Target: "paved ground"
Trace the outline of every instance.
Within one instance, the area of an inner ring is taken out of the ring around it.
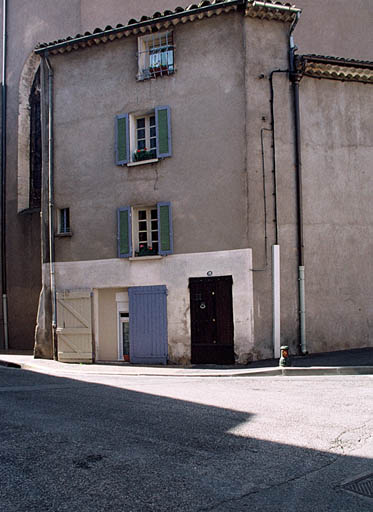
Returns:
[[[292,364],[290,368],[280,369],[278,365],[278,359],[259,361],[246,365],[237,366],[193,365],[189,367],[167,366],[149,366],[133,365],[126,363],[99,363],[91,365],[69,364],[48,360],[34,359],[32,355],[22,354],[0,354],[0,365],[20,368],[53,375],[73,376],[84,370],[87,374],[149,376],[176,376],[209,377],[259,376],[294,375],[338,375],[373,374],[373,348],[366,348],[310,355],[303,357],[292,357]]]
[[[115,511],[212,511],[216,512],[243,511],[296,511],[373,512],[373,499],[345,490],[343,483],[373,473],[373,376],[219,378],[106,375],[87,373],[84,367],[72,377],[44,374],[0,366],[0,512],[76,511],[80,512]],[[373,488],[372,481],[349,488],[359,490]]]

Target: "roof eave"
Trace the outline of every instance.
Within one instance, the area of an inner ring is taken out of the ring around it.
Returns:
[[[313,78],[323,78],[348,82],[373,83],[373,62],[367,61],[360,61],[353,59],[349,59],[315,55],[299,55],[301,75]]]
[[[276,19],[287,22],[292,21],[301,10],[294,6],[251,0],[227,0],[212,4],[199,6],[195,8],[190,8],[191,6],[182,11],[174,11],[173,13],[154,18],[150,18],[136,23],[132,23],[125,26],[119,26],[94,33],[87,33],[83,36],[73,37],[55,42],[39,46],[33,51],[37,54],[50,53],[56,54],[98,44],[102,42],[112,41],[132,34],[145,33],[153,27],[160,28],[173,24],[177,24],[178,20],[184,21],[193,21],[201,18],[210,13],[220,14],[224,12],[229,12],[243,6],[245,9],[245,15],[255,17],[270,19]]]

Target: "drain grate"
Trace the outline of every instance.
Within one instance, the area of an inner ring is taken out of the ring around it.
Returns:
[[[373,498],[373,473],[368,475],[363,476],[357,479],[346,483],[342,485],[343,490],[344,489],[366,497]]]

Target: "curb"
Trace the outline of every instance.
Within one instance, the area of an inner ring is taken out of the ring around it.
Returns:
[[[2,366],[12,368],[20,369],[23,367],[20,364],[7,361],[0,360],[0,366]]]
[[[211,378],[254,377],[299,376],[320,376],[343,375],[373,375],[373,366],[361,366],[317,367],[279,367],[271,368],[226,370],[227,371],[211,370],[200,371],[192,369],[180,369],[180,372],[170,372],[166,368],[162,371],[158,371],[152,372],[144,368],[139,368],[137,372],[135,367],[131,367],[131,373],[121,366],[122,370],[113,371],[100,371],[98,364],[97,371],[92,371],[92,364],[89,371],[84,372],[84,366],[82,367],[68,369],[68,364],[65,369],[55,368],[38,364],[20,363],[0,359],[0,366],[16,369],[20,369],[42,373],[51,374],[67,375],[71,376],[83,373],[87,375],[140,377],[138,376],[151,377],[207,377]]]

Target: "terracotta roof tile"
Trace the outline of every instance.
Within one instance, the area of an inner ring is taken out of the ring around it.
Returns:
[[[40,43],[35,50],[37,54],[47,51],[53,54],[63,53],[72,49],[77,49],[92,45],[88,42],[92,40],[97,44],[102,43],[133,34],[147,31],[151,32],[154,25],[159,29],[166,23],[175,25],[180,22],[193,21],[213,14],[218,15],[238,10],[241,6],[245,8],[245,15],[255,17],[289,22],[293,21],[300,9],[289,3],[270,0],[204,0],[197,4],[191,4],[186,7],[177,7],[173,10],[166,10],[162,13],[157,11],[151,16],[142,16],[140,20],[133,18],[128,21],[127,25],[117,24],[115,28],[109,25],[104,29],[96,28],[91,32],[87,32],[83,35],[70,36],[64,39],[47,43]]]
[[[326,56],[311,54],[313,55],[303,55],[297,56],[298,68],[303,75],[318,78],[325,78],[344,81],[350,81],[368,83],[373,83],[373,62],[353,59],[349,59],[338,57]]]

